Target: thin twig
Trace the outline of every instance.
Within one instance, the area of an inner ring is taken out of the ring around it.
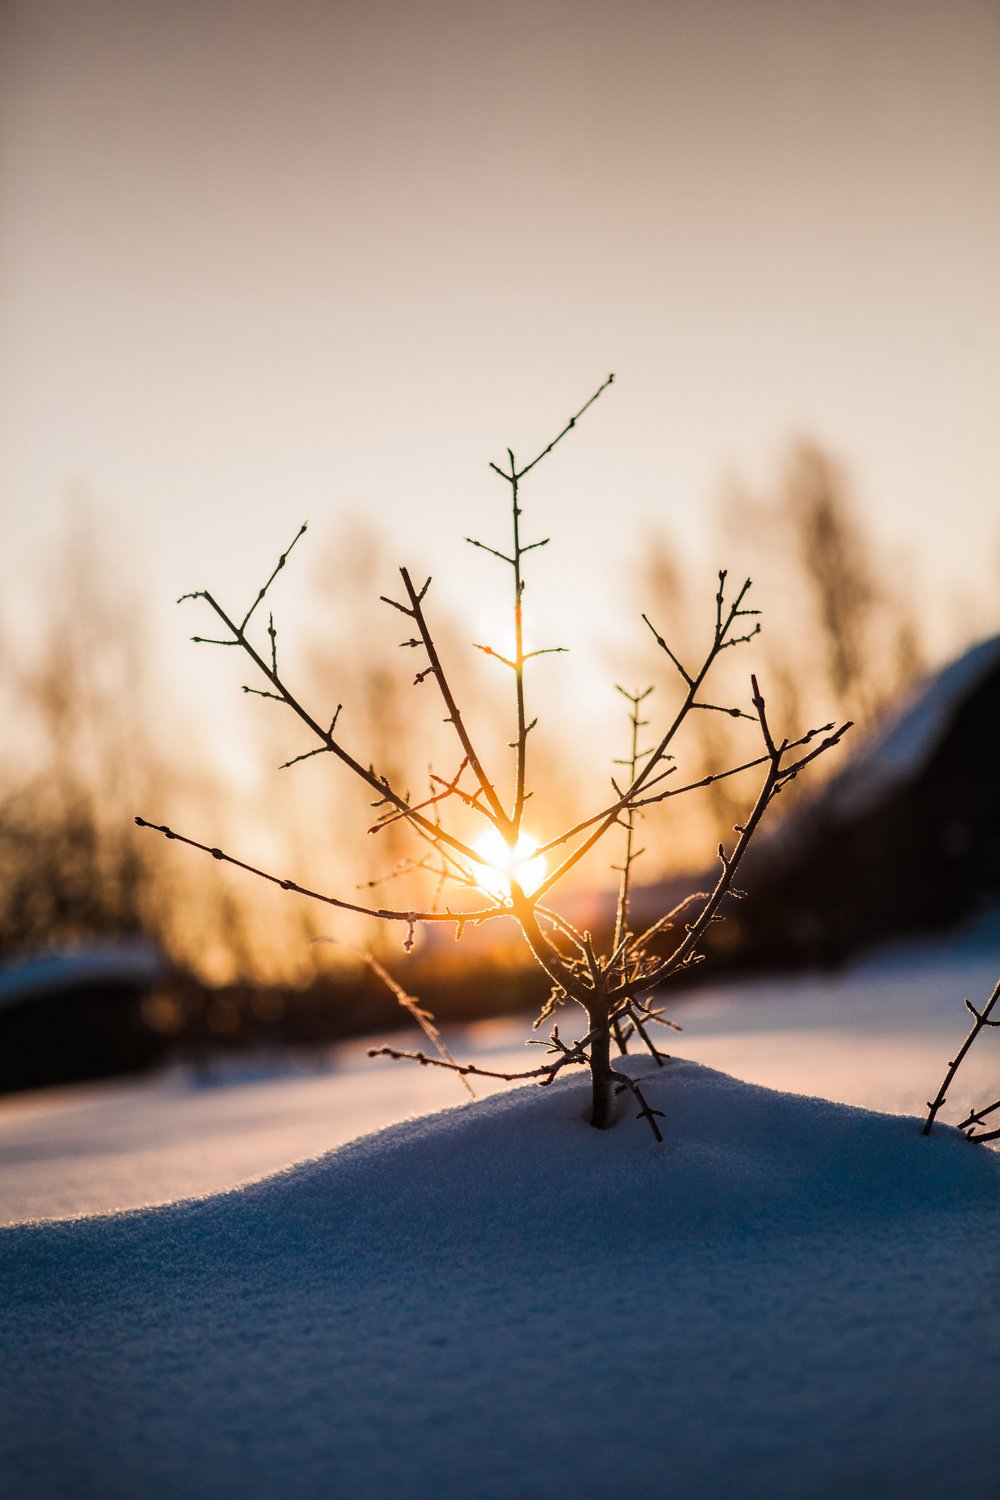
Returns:
[[[232,636],[231,644],[241,647],[287,705],[323,745],[379,796],[390,802],[416,826],[421,826],[466,859],[476,864],[487,863],[476,851],[443,829],[438,829],[421,814],[412,812],[405,799],[399,796],[384,779],[350,755],[334,737],[333,726],[327,731],[288,689],[279,675],[274,664],[270,665],[261,657],[242,628],[234,622],[214,597],[206,591],[181,597],[204,599],[224,623]],[[427,590],[425,585],[418,598]]]
[[[423,611],[422,602],[427,586],[417,592],[407,569],[401,567],[400,571],[409,602],[409,609],[403,611],[410,614],[416,624],[429,663],[448,711],[447,722],[451,723],[485,798],[500,826],[507,824],[506,816],[493,782],[486,772],[466,727],[460,710],[444,671]],[[463,850],[480,863],[484,863],[481,857],[471,850]]]
[[[284,567],[291,552],[299,540],[308,529],[308,523],[303,523],[290,544],[281,555],[271,575],[261,589],[241,622],[241,630],[245,630],[253,614],[258,606],[263,600],[278,574]]]
[[[762,736],[768,749],[768,770],[751,813],[745,824],[740,827],[738,840],[731,854],[727,855],[720,843],[718,852],[722,868],[718,881],[694,922],[688,928],[685,936],[666,960],[643,976],[636,992],[645,992],[655,987],[687,964],[695,954],[697,945],[709,924],[715,917],[723,900],[732,888],[735,875],[757,828],[776,791],[792,771],[781,771],[781,756],[789,749],[786,741],[776,745],[769,728],[764,703],[755,675],[751,678],[753,693],[753,703],[758,716]],[[627,986],[620,986],[613,998],[628,992]],[[836,743],[838,735],[830,741]]]
[[[716,624],[713,642],[697,673],[689,679],[684,699],[655,749],[650,753],[643,768],[639,771],[621,800],[622,806],[628,806],[645,785],[666,754],[674,738],[697,701],[701,686],[723,647],[734,621],[743,615],[742,602],[750,586],[750,579],[745,582],[727,609],[724,590],[726,574],[722,570],[716,602]],[[617,811],[598,823],[591,833],[572,851],[539,887],[537,894],[542,897],[573,868],[615,822],[618,815]]]
[[[646,1119],[657,1143],[662,1144],[663,1136],[656,1122],[656,1118],[665,1118],[664,1111],[651,1108],[645,1098],[637,1081],[630,1078],[628,1074],[622,1073],[612,1070],[610,1077],[620,1091],[629,1090],[640,1106],[636,1118]]]
[[[411,926],[415,923],[435,923],[480,924],[496,917],[512,915],[512,908],[499,902],[495,907],[467,912],[404,911],[372,907],[339,899],[316,891],[293,880],[279,877],[227,853],[219,847],[211,846],[177,832],[165,825],[158,825],[136,815],[134,822],[139,827],[159,832],[166,838],[205,852],[218,861],[232,865],[281,888],[342,910],[387,921],[402,922]]]
[[[963,1121],[959,1122],[958,1129],[963,1130],[980,1123],[989,1115],[1000,1107],[1000,1099],[980,1109],[972,1111]]]
[[[625,810],[625,850],[620,879],[613,943],[613,949],[617,952],[629,930],[629,904],[632,867],[637,854],[634,848],[635,808],[631,803]],[[653,691],[652,687],[632,693],[618,685],[616,690],[625,697],[630,705],[629,721],[631,728],[630,756],[624,763],[628,768],[630,785],[635,782],[641,757],[639,749],[640,730],[648,725],[648,721],[639,718],[639,706]]]
[[[621,794],[615,802],[575,824],[537,849],[537,855],[544,855],[560,847],[596,824],[615,819],[629,806],[640,808],[651,806],[671,798],[706,788],[714,783],[765,765],[769,759],[766,753],[725,770],[713,773],[682,786],[668,788],[653,796],[636,797],[631,794],[631,789]],[[828,734],[836,727],[830,722],[789,742],[788,749],[792,750],[810,743],[820,734]],[[645,783],[647,790],[675,772],[676,767],[671,767]],[[854,725],[849,720],[838,730],[838,738]],[[833,740],[823,742],[816,755],[832,747]],[[797,770],[806,764],[805,759],[798,764]]]
[[[513,844],[520,833],[526,800],[527,760],[527,739],[530,728],[526,719],[524,669],[526,661],[536,656],[566,650],[559,646],[525,654],[523,628],[523,605],[524,583],[521,561],[527,552],[548,544],[548,537],[526,545],[521,542],[520,525],[522,511],[519,500],[519,482],[575,427],[576,423],[614,381],[613,372],[562,429],[531,462],[518,469],[513,451],[508,449],[509,472],[494,463],[492,469],[510,485],[513,538],[513,556],[509,556],[470,538],[466,540],[510,564],[513,571],[513,600],[515,651],[512,662],[486,646],[478,648],[498,658],[514,670],[515,678],[515,706],[517,730],[514,745],[516,754],[514,799],[509,819],[509,840]]]
[[[445,1068],[462,1074],[513,1082],[537,1078],[549,1082],[565,1066],[585,1063],[587,1059],[582,1049],[582,1043],[552,1063],[542,1065],[534,1069],[512,1072],[487,1069],[474,1064],[461,1064],[431,1057],[420,1051],[415,1052],[399,1049],[386,1045],[369,1049],[367,1055],[371,1058],[383,1056],[401,1060],[412,1060],[423,1066],[433,1066]]]
[[[330,938],[317,938],[316,943],[329,943],[339,947],[345,947],[357,955],[392,994],[400,1006],[411,1015],[437,1050],[443,1060],[452,1065],[456,1071],[461,1071],[434,1022],[433,1014],[420,1004],[419,1000],[407,993],[391,974],[374,956],[370,951]],[[461,1080],[466,1090],[472,1098],[476,1097],[474,1089],[463,1074]]]
[[[979,1033],[986,1026],[1000,1025],[1000,1021],[989,1020],[990,1014],[1000,995],[1000,979],[997,984],[987,1003],[981,1012],[966,999],[964,1003],[974,1019],[970,1032],[953,1060],[949,1062],[944,1079],[933,1101],[928,1101],[929,1112],[921,1133],[927,1137],[931,1132],[936,1114],[945,1102],[948,1089],[959,1067]],[[981,1135],[972,1139],[984,1140],[991,1137]]]
[[[522,478],[547,456],[554,448],[575,426],[577,422],[585,413],[599,398],[604,391],[613,384],[615,377],[612,372],[583,406],[569,420],[562,430],[533,460],[515,474],[518,479]]]

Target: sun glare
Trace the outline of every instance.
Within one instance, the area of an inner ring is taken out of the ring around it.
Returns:
[[[482,889],[498,899],[506,899],[510,894],[510,882],[514,878],[528,895],[540,884],[546,874],[547,866],[544,856],[538,854],[538,841],[522,831],[513,847],[509,846],[495,829],[490,826],[475,842],[474,848],[488,864],[476,868],[476,878]]]

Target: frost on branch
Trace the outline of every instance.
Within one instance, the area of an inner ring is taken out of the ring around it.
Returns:
[[[381,1047],[371,1052],[452,1070],[466,1081],[475,1075],[549,1084],[567,1067],[588,1067],[592,1078],[591,1123],[601,1129],[611,1124],[613,1096],[626,1092],[658,1141],[660,1112],[649,1107],[638,1081],[614,1068],[611,1055],[638,1044],[661,1066],[652,1028],[672,1025],[655,1000],[663,984],[701,961],[701,939],[735,889],[736,872],[770,804],[786,784],[839,741],[850,725],[829,723],[791,739],[774,733],[756,677],[744,705],[716,699],[711,670],[725,653],[748,643],[761,630],[757,610],[749,605],[750,579],[734,588],[725,571],[719,573],[710,643],[699,660],[681,660],[647,615],[642,616],[677,680],[677,699],[661,716],[647,706],[651,689],[628,692],[630,739],[627,755],[615,764],[611,797],[540,845],[530,838],[523,820],[531,793],[529,738],[538,719],[527,716],[527,669],[536,657],[564,649],[557,645],[526,651],[523,616],[526,557],[550,538],[524,541],[522,482],[561,442],[614,381],[611,375],[534,459],[519,465],[512,450],[492,470],[507,487],[513,533],[507,550],[470,537],[469,543],[510,571],[513,647],[508,654],[478,643],[478,649],[511,673],[513,765],[503,777],[487,766],[463,713],[434,639],[426,607],[431,578],[418,585],[403,566],[399,594],[382,600],[408,622],[401,648],[419,653],[414,685],[424,692],[434,685],[456,743],[456,769],[432,770],[428,797],[415,798],[349,752],[337,733],[340,706],[308,708],[296,694],[279,662],[277,626],[269,613],[265,646],[250,638],[251,621],[306,528],[302,526],[245,613],[229,612],[207,589],[182,597],[207,605],[217,621],[216,634],[195,641],[240,649],[258,674],[243,690],[281,703],[308,733],[308,744],[285,763],[287,768],[309,757],[328,754],[368,788],[376,815],[371,834],[402,823],[411,831],[420,853],[405,868],[435,876],[436,898],[424,909],[380,907],[323,893],[142,817],[137,822],[301,896],[401,927],[407,952],[419,925],[449,926],[458,939],[470,925],[511,921],[552,986],[539,1023],[568,1006],[581,1016],[577,1037],[568,1042],[555,1024],[544,1043],[548,1060],[517,1073],[498,1073],[454,1060],[427,1014],[379,965],[376,971],[423,1027],[438,1055]],[[639,817],[683,795],[740,773],[757,773],[757,791],[729,846],[719,843],[716,882],[644,926],[634,927],[630,901]],[[613,936],[606,952],[552,904],[560,884],[596,846],[610,840],[618,846],[619,893]],[[753,723],[760,743],[751,758],[693,782],[678,784],[672,749],[686,720],[699,713],[721,714]],[[532,822],[543,823],[546,809],[532,804]]]

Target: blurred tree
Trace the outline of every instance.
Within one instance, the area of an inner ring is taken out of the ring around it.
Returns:
[[[886,557],[857,512],[844,467],[817,443],[803,438],[792,445],[772,493],[761,498],[739,483],[730,484],[720,503],[717,520],[721,551],[758,582],[769,605],[757,654],[769,684],[768,697],[782,723],[804,729],[833,714],[855,720],[862,731],[871,728],[927,666],[912,582]],[[691,640],[692,601],[703,593],[703,577],[710,576],[662,526],[644,539],[639,574],[642,591],[683,651],[694,652],[698,642]],[[710,784],[696,810],[692,803],[682,835],[668,850],[650,851],[662,871],[682,867],[707,835],[724,836],[737,812],[739,787],[727,779]],[[711,776],[731,761],[744,729],[718,715],[701,715],[690,724],[686,766],[689,775]],[[787,806],[803,793],[802,785],[787,785],[782,801]]]
[[[217,980],[253,970],[256,960],[253,917],[223,884],[208,882],[201,871],[168,870],[151,858],[132,821],[138,803],[212,808],[232,822],[239,807],[232,789],[203,768],[180,767],[163,752],[161,726],[170,693],[158,668],[141,601],[129,581],[127,561],[93,505],[78,499],[38,579],[37,602],[29,628],[6,629],[0,687],[8,727],[0,764],[0,960],[33,951],[142,934],[156,942],[178,966]]]
[[[850,500],[848,483],[842,467],[817,445],[803,440],[794,447],[786,468],[784,490],[777,503],[777,517],[811,605],[816,657],[821,661],[829,695],[840,711],[853,713],[861,724],[873,722],[926,665],[912,593],[892,585],[896,574],[864,528]]]
[[[151,794],[159,775],[143,709],[146,647],[140,609],[124,589],[87,513],[81,510],[51,564],[42,594],[47,612],[19,655],[9,639],[4,654],[10,732],[0,773],[0,952],[8,955],[17,949],[92,937],[150,931],[156,928],[153,888],[160,876],[128,826],[128,812],[136,796]]]
[[[870,728],[927,665],[914,587],[863,523],[843,464],[814,441],[801,438],[792,445],[772,496],[759,499],[738,486],[724,499],[720,513],[721,528],[730,547],[734,542],[784,606],[782,628],[767,633],[764,650],[806,715],[820,702],[854,718],[862,730]]]

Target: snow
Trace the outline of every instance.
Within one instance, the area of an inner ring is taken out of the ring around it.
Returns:
[[[366,1057],[367,1043],[361,1040],[313,1060],[276,1058],[213,1066],[208,1073],[179,1068],[145,1079],[73,1087],[0,1098],[0,1224],[122,1211],[226,1190],[327,1151],[390,1124],[463,1102],[465,1092],[446,1072]],[[669,1013],[686,1028],[662,1041],[669,1050],[756,1084],[880,1110],[917,1115],[935,1091],[970,1022],[961,1000],[986,1001],[1000,969],[1000,918],[994,916],[956,937],[884,952],[837,974],[764,978],[704,988],[669,1000]],[[526,1020],[520,1016],[447,1033],[454,1054],[502,1071],[538,1062],[536,1049],[525,1050]],[[998,1092],[1000,1032],[982,1038],[963,1064],[942,1117],[954,1121]],[[426,1040],[413,1030],[390,1039],[407,1048]],[[490,1084],[477,1079],[477,1092],[490,1093]]]
[[[647,1056],[629,1061],[652,1103],[667,1112],[659,1148],[626,1099],[616,1128],[600,1134],[584,1123],[588,1083],[581,1074],[543,1090],[529,1086],[399,1123],[257,1182],[273,1130],[272,1159],[346,1135],[455,1081],[429,1070],[364,1063],[354,1051],[323,1073],[218,1079],[212,1088],[185,1076],[11,1101],[0,1113],[0,1192],[25,1190],[21,1167],[59,1195],[103,1216],[0,1230],[0,1442],[5,1497],[364,1497],[368,1500],[587,1500],[590,1496],[684,1500],[855,1500],[997,1494],[1000,1442],[995,1415],[1000,1386],[1000,1153],[971,1146],[947,1125],[922,1138],[918,1119],[772,1089],[677,1055],[660,1071]],[[798,1088],[868,1096],[883,1087],[919,1110],[966,1030],[961,998],[993,988],[996,947],[988,930],[966,941],[883,955],[837,979],[732,986],[682,1001],[687,1032],[671,1046],[748,1073],[799,1074]],[[207,1195],[117,1214],[114,1200],[172,1191]],[[506,1057],[511,1034],[495,1027],[477,1038],[479,1056]],[[241,1174],[245,1185],[220,1192],[203,1175],[210,1162],[220,1182]],[[997,1077],[985,1038],[981,1096]],[[122,1173],[109,1201],[99,1183],[117,1161]]]
[[[215,1063],[207,1073],[178,1068],[149,1079],[77,1086],[0,1099],[0,1224],[113,1212],[223,1191],[322,1153],[386,1125],[460,1102],[468,1096],[447,1073],[366,1059],[366,1042],[337,1048],[327,1057],[311,1063],[272,1059],[249,1067]],[[498,1043],[490,1045],[477,1028],[468,1039],[469,1049],[488,1066],[524,1066],[524,1018],[514,1023],[484,1028]],[[415,1035],[408,1033],[389,1039],[411,1047]],[[489,1085],[479,1084],[477,1093],[491,1092]]]
[[[602,1135],[585,1125],[586,1080],[516,1091],[399,1126],[253,1186],[192,1203],[107,1218],[8,1230],[0,1241],[4,1272],[1,1424],[8,1495],[235,1496],[554,1497],[558,1495],[925,1496],[969,1494],[993,1484],[1000,1456],[994,1421],[1000,1322],[989,1264],[998,1244],[998,1159],[945,1130],[925,1141],[915,1122],[761,1089],[678,1059],[644,1083],[668,1118],[669,1144],[661,1149],[633,1118]]]

